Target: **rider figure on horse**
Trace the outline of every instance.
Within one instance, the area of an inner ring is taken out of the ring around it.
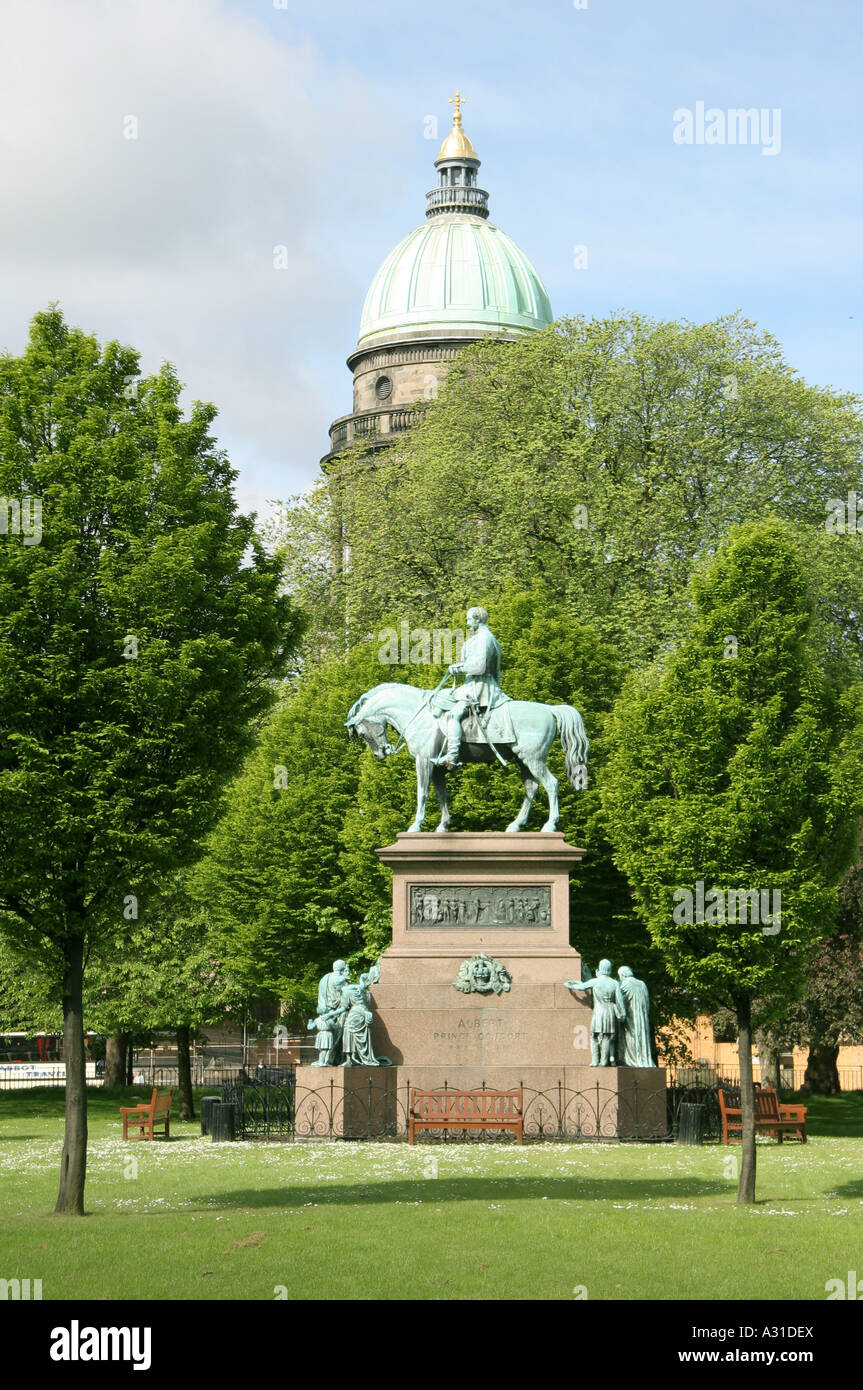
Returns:
[[[440,713],[449,710],[447,729],[448,742],[445,752],[433,761],[452,770],[459,762],[462,734],[462,721],[466,713],[470,711],[486,719],[492,710],[512,699],[501,690],[500,679],[502,654],[500,645],[488,626],[488,613],[483,607],[473,607],[468,610],[466,617],[469,634],[463,645],[461,660],[449,666],[448,675],[464,674],[466,679],[458,689],[438,697],[435,703]]]

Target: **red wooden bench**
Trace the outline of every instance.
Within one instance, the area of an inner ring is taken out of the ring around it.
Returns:
[[[512,1090],[500,1091],[487,1089],[469,1090],[424,1090],[411,1088],[410,1098],[408,1136],[409,1144],[413,1144],[417,1130],[456,1130],[488,1129],[509,1130],[515,1133],[520,1145],[523,1139],[523,1087]]]
[[[766,1134],[775,1137],[780,1144],[787,1135],[795,1137],[806,1143],[806,1107],[800,1105],[780,1106],[777,1093],[771,1088],[755,1088],[754,1095],[755,1115],[754,1120],[756,1134]],[[728,1144],[734,1139],[742,1139],[742,1114],[739,1088],[720,1088],[718,1092],[722,1129],[722,1144]]]
[[[123,1140],[129,1139],[128,1128],[137,1129],[137,1138],[153,1140],[156,1127],[163,1128],[166,1139],[170,1136],[170,1116],[173,1088],[160,1094],[157,1088],[153,1088],[150,1103],[142,1103],[133,1107],[121,1107],[121,1114],[123,1121]]]

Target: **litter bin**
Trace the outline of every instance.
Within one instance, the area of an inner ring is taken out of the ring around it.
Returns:
[[[211,1138],[212,1142],[223,1142],[233,1140],[235,1136],[235,1107],[233,1103],[216,1100],[210,1109],[209,1119]]]
[[[698,1145],[702,1144],[704,1108],[703,1104],[681,1103],[679,1111],[679,1122],[677,1143],[686,1145]]]
[[[220,1097],[216,1095],[202,1097],[200,1105],[200,1112],[201,1134],[203,1137],[211,1133],[211,1113],[213,1105],[220,1102]]]

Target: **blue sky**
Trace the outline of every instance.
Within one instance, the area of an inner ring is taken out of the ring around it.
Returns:
[[[700,321],[738,309],[778,336],[792,364],[814,382],[854,391],[861,387],[861,89],[863,9],[857,0],[727,0],[720,6],[680,0],[592,0],[447,4],[289,0],[284,10],[269,0],[89,0],[83,11],[54,0],[8,0],[7,41],[0,62],[0,160],[8,206],[0,233],[0,345],[20,351],[31,314],[54,298],[82,328],[139,346],[145,371],[170,357],[193,396],[217,402],[220,436],[239,470],[242,503],[260,508],[311,483],[326,445],[329,420],[350,410],[351,383],[344,359],[355,343],[365,289],[389,249],[420,221],[455,87],[465,93],[464,124],[482,160],[480,182],[490,193],[491,217],[527,252],[547,286],[555,314],[605,315],[616,308]],[[706,107],[779,109],[779,146],[675,143],[674,112]],[[135,140],[126,138],[121,125],[130,113],[140,122]],[[286,247],[287,269],[273,268],[274,246]],[[587,269],[574,268],[574,247],[587,247]],[[424,139],[430,115],[438,119],[439,140]]]

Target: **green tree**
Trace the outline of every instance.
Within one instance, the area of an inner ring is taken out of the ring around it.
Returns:
[[[125,939],[115,940],[112,960],[107,952],[86,993],[88,1021],[104,1033],[116,1033],[123,1042],[123,1060],[134,1036],[171,1032],[177,1041],[179,1117],[186,1120],[195,1117],[191,1077],[191,1038],[201,1028],[240,1014],[248,999],[213,952],[209,918],[186,893],[187,870],[170,876],[147,900],[140,919]],[[124,1084],[124,1071],[110,1078],[106,1061],[105,1084]]]
[[[685,612],[685,588],[694,561],[712,553],[732,525],[773,512],[823,535],[831,501],[862,487],[863,424],[857,399],[807,385],[787,364],[776,341],[736,315],[703,325],[652,321],[636,313],[601,320],[569,319],[510,344],[490,339],[464,349],[418,426],[386,450],[367,457],[358,447],[340,454],[330,467],[329,485],[286,506],[272,536],[284,549],[291,584],[311,613],[316,648],[341,639],[346,621],[355,641],[387,611],[421,609],[435,622],[472,601],[492,608],[503,589],[542,577],[555,596],[617,648],[628,665],[647,662],[677,630]],[[351,547],[349,572],[339,563],[346,543]],[[858,563],[854,588],[863,586]]]
[[[52,977],[50,971],[34,970],[30,961],[15,949],[13,941],[0,931],[0,1032],[24,1031],[34,1036],[40,1032],[58,1034],[62,1033],[62,1009],[59,994],[60,977]]]
[[[196,402],[185,419],[179,406],[180,384],[170,366],[141,380],[136,352],[114,343],[101,346],[52,310],[36,315],[24,355],[0,358],[0,494],[37,499],[42,509],[41,543],[28,545],[21,535],[5,535],[0,546],[0,705],[4,736],[0,751],[0,923],[23,953],[61,967],[66,1073],[66,1130],[56,1211],[82,1214],[86,1163],[86,1105],[82,1014],[85,959],[98,957],[100,934],[133,919],[157,876],[190,859],[217,810],[223,785],[250,743],[251,725],[267,708],[301,624],[288,599],[279,595],[280,566],[256,540],[252,518],[238,513],[231,488],[235,474],[210,434],[215,408]]]
[[[134,1038],[139,1044],[159,1033],[174,1033],[178,1051],[179,1118],[193,1118],[190,1039],[200,1028],[238,1016],[248,1000],[212,952],[209,921],[185,893],[185,873],[170,875],[165,885],[148,897],[141,919],[119,932],[112,923],[98,935],[99,954],[88,962],[84,983],[83,1006],[88,1033],[95,1031],[105,1038],[104,1086],[125,1086]],[[60,1000],[62,973],[58,958],[48,955],[37,969],[5,939],[0,936],[0,1030],[62,1033],[63,1018]]]
[[[763,1080],[778,1089],[780,1082],[780,1053],[797,1045],[809,1047],[802,1091],[813,1094],[832,1095],[842,1090],[837,1063],[840,1045],[863,1043],[863,849],[863,845],[855,864],[847,871],[840,890],[839,907],[834,933],[819,945],[808,968],[802,997],[791,1003],[784,997],[754,1001],[753,1014],[758,1020],[755,1035]]]
[[[228,791],[224,813],[208,841],[205,854],[190,879],[193,896],[212,924],[214,950],[243,991],[284,1001],[293,1022],[305,1025],[309,1003],[315,997],[321,962],[363,951],[360,915],[340,864],[342,826],[356,795],[361,749],[347,738],[346,713],[359,694],[382,679],[376,644],[368,643],[305,673],[297,688],[283,700],[266,725],[241,774]]]
[[[709,1006],[731,1006],[737,1017],[744,1128],[739,1201],[754,1201],[755,1171],[751,1037],[753,999],[800,996],[816,942],[830,933],[836,915],[840,880],[856,849],[863,806],[863,703],[860,686],[844,689],[827,676],[808,581],[792,533],[776,519],[737,529],[712,564],[697,573],[690,588],[691,620],[686,638],[627,684],[615,710],[603,800],[618,860],[635,888],[643,917],[675,980]],[[768,913],[776,911],[775,891],[781,892],[781,918],[753,921],[752,900],[741,901],[736,894],[769,890]]]

